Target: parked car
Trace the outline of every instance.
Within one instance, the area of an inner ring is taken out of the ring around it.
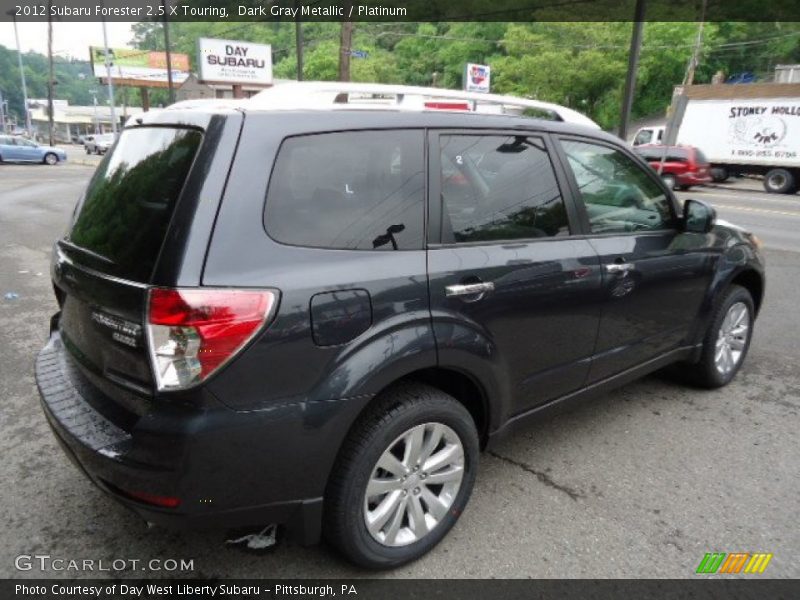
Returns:
[[[30,162],[54,165],[60,162],[66,161],[67,157],[65,151],[56,147],[41,145],[34,141],[25,138],[21,136],[0,135],[0,162]]]
[[[86,136],[84,140],[84,147],[87,155],[93,153],[98,155],[105,154],[113,144],[116,138],[114,134],[94,134],[96,135]]]
[[[664,159],[661,176],[667,186],[671,189],[687,190],[696,185],[703,185],[711,182],[710,165],[700,149],[690,146],[643,145],[635,147],[635,151],[658,173],[663,155]]]
[[[473,489],[481,449],[489,448],[523,422],[673,364],[695,384],[715,389],[730,382],[745,360],[764,291],[764,263],[758,240],[744,229],[716,220],[714,208],[693,199],[680,205],[669,188],[630,148],[566,108],[540,104],[558,120],[451,110],[395,109],[416,94],[536,108],[535,101],[443,90],[337,83],[280,85],[232,108],[215,101],[181,103],[129,119],[116,146],[79,201],[67,232],[54,246],[51,273],[59,309],[50,321],[50,337],[35,364],[44,413],[65,450],[99,488],[152,523],[176,527],[263,528],[276,522],[305,544],[323,535],[356,564],[384,569],[418,558],[438,543],[462,515]],[[398,97],[384,108],[359,101],[371,90],[380,98]]]

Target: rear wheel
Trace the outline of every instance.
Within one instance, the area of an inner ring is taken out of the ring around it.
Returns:
[[[58,157],[53,153],[47,153],[44,157],[43,162],[49,165],[54,165],[58,163]]]
[[[793,173],[785,169],[771,169],[765,176],[763,184],[766,191],[770,193],[779,193],[784,194],[793,193],[796,188],[796,181]]]
[[[721,183],[726,181],[730,176],[730,175],[727,169],[723,167],[714,167],[710,169],[710,174],[714,182]]]
[[[670,174],[666,174],[661,176],[664,183],[670,190],[674,190],[676,187],[676,178]]]
[[[732,285],[717,305],[704,339],[701,357],[698,363],[685,366],[685,372],[693,383],[710,388],[722,387],[732,380],[745,360],[751,340],[754,320],[754,306],[752,297],[748,290],[738,285]]]
[[[475,477],[479,450],[478,435],[471,415],[458,401],[437,389],[420,384],[408,383],[388,391],[368,414],[358,422],[344,443],[326,493],[325,538],[355,563],[370,568],[391,568],[418,558],[435,546],[455,523],[469,500]]]

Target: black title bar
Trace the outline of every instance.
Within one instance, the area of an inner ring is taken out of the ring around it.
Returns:
[[[136,21],[169,19],[175,21],[215,21],[248,22],[306,21],[442,22],[447,21],[633,21],[637,0],[269,0],[117,0],[0,0],[0,21],[12,20],[42,22],[52,19],[62,22],[79,21]],[[643,0],[645,9],[644,19],[650,21],[800,21],[800,1],[794,0],[702,0]]]

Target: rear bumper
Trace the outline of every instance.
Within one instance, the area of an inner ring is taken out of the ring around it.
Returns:
[[[35,373],[43,410],[58,441],[70,459],[102,490],[149,522],[176,529],[225,529],[263,526],[270,523],[284,524],[294,538],[307,545],[319,540],[322,514],[322,496],[328,475],[302,464],[304,457],[287,442],[285,432],[293,430],[292,419],[302,420],[300,408],[282,407],[270,416],[235,412],[225,408],[211,411],[171,406],[153,410],[137,418],[132,426],[118,426],[96,408],[98,390],[90,388],[64,347],[57,332],[37,357]],[[179,505],[173,508],[163,508],[132,498],[128,493],[141,493],[180,499]],[[290,462],[297,456],[300,463]]]
[[[679,185],[702,185],[707,184],[712,182],[712,179],[710,175],[684,174],[680,174],[676,176],[676,178]]]

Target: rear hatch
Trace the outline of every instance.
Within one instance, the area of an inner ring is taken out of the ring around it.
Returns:
[[[153,380],[144,330],[148,288],[173,215],[201,142],[203,133],[196,129],[175,127],[154,126],[130,128],[123,131],[114,149],[99,166],[75,211],[68,233],[57,243],[53,263],[53,281],[61,309],[59,330],[65,347],[91,381],[107,392],[118,391],[120,386],[140,395],[152,393]]]

